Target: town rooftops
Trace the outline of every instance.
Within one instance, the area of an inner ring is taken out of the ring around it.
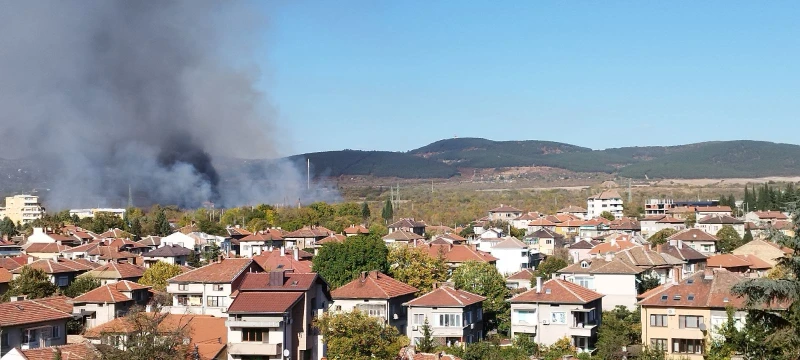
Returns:
[[[64,258],[58,258],[53,260],[49,259],[41,259],[26,265],[31,268],[41,270],[48,274],[64,273],[71,272],[87,271],[92,269],[92,268],[83,264]],[[11,271],[15,274],[20,274],[24,268],[24,266]]]
[[[303,296],[303,292],[240,292],[236,297],[229,307],[227,312],[232,314],[243,313],[276,314],[280,314],[288,312]]]
[[[678,259],[689,261],[694,260],[703,260],[707,258],[706,256],[689,246],[678,243],[674,245],[668,245],[664,244],[657,247],[657,252],[667,254]]]
[[[614,257],[610,259],[600,258],[586,259],[570,265],[562,269],[558,270],[558,274],[568,273],[591,274],[629,274],[634,275],[644,272],[646,268],[637,266],[620,257]]]
[[[348,283],[332,291],[331,295],[333,299],[389,299],[397,297],[416,293],[418,289],[388,276],[377,271],[362,272],[359,277]]]
[[[535,285],[531,284],[534,289],[529,290],[510,299],[510,303],[541,303],[564,304],[585,304],[601,298],[605,295],[603,295],[568,281],[560,279],[551,279],[543,283],[538,291]]]
[[[590,200],[602,200],[621,199],[622,198],[620,194],[615,190],[606,190],[596,195],[589,197]]]
[[[499,207],[489,210],[490,213],[498,213],[502,212],[509,213],[522,213],[523,211],[514,207],[507,205],[503,205],[502,203]]]
[[[307,226],[302,228],[288,233],[284,235],[284,238],[323,238],[328,236],[334,232],[324,227],[320,226],[315,226],[311,227]]]
[[[543,215],[537,212],[528,212],[521,215],[515,219],[514,220],[522,221],[527,220],[529,221],[541,218]]]
[[[12,273],[8,270],[2,267],[0,267],[0,284],[8,283],[12,280],[13,276]]]
[[[728,214],[732,212],[732,210],[730,206],[697,206],[699,207],[695,207],[696,212],[713,212],[728,213]]]
[[[328,243],[342,243],[347,237],[347,236],[340,234],[331,234],[331,235],[324,238],[315,242],[316,245],[322,245]]]
[[[251,232],[243,228],[237,226],[235,227],[226,227],[226,232],[227,232],[229,236],[236,237],[244,237],[252,234]]]
[[[108,262],[107,264],[86,272],[85,276],[91,276],[100,279],[119,279],[138,278],[144,276],[145,268],[135,265],[127,263]]]
[[[568,206],[559,210],[558,209],[558,213],[585,213],[588,211],[582,207],[571,205]]]
[[[405,303],[406,306],[421,307],[464,307],[484,301],[486,298],[482,296],[448,286],[440,286],[432,291],[417,298]]]
[[[684,242],[691,241],[711,241],[715,242],[719,240],[713,235],[709,234],[704,231],[697,228],[690,228],[679,231],[668,238],[669,241],[679,240]]]
[[[530,227],[539,226],[555,227],[556,225],[557,224],[544,218],[539,218],[529,222],[528,226]]]
[[[77,343],[51,347],[46,347],[24,350],[18,349],[14,349],[11,351],[16,351],[21,355],[23,359],[30,360],[51,360],[55,358],[55,354],[58,353],[59,355],[58,359],[65,360],[91,360],[100,359],[101,355],[95,347],[95,346],[88,342],[83,342],[81,343]]]
[[[0,267],[4,268],[8,270],[13,270],[26,264],[28,259],[22,257],[8,258],[4,257],[0,257]]]
[[[488,262],[492,263],[497,261],[498,259],[490,254],[476,249],[473,245],[454,245],[456,244],[440,245],[433,244],[431,245],[423,245],[419,247],[427,250],[430,256],[435,258],[442,254],[448,263],[461,263],[469,261]]]
[[[265,271],[274,270],[292,270],[298,273],[309,273],[312,269],[312,264],[310,260],[311,254],[301,250],[297,250],[299,259],[295,260],[293,254],[294,249],[285,249],[282,257],[281,254],[281,249],[277,248],[272,251],[265,251],[260,254],[253,257],[253,260],[257,262]]]
[[[496,244],[492,249],[528,249],[528,245],[521,241],[513,237],[509,237],[504,240]]]
[[[56,297],[0,303],[0,328],[4,327],[38,323],[59,320],[71,319],[72,306],[66,302],[70,299],[61,295]]]
[[[230,283],[254,266],[256,270],[261,270],[261,267],[251,259],[243,258],[227,258],[176,276],[168,280],[171,283]]]
[[[166,245],[162,247],[152,250],[142,255],[144,257],[169,257],[188,256],[193,250],[177,245],[172,244],[170,245]]]
[[[600,254],[613,253],[639,246],[639,245],[632,242],[628,240],[613,240],[615,241],[605,242],[601,243],[592,248],[589,252],[589,254]]]
[[[678,224],[682,224],[686,221],[667,215],[665,216],[661,216],[661,218],[656,222],[659,223]]]
[[[602,244],[602,242],[595,240],[586,240],[584,239],[567,245],[569,249],[574,249],[585,250],[592,249],[596,246],[600,244]]]
[[[133,287],[129,284],[114,283],[101,286],[73,299],[73,303],[116,303],[132,301],[134,300],[127,295],[123,294],[122,291],[130,291],[135,290],[136,286],[142,289],[150,288],[136,284]],[[125,283],[131,283],[126,281],[125,281]]]
[[[160,246],[161,242],[161,237],[157,236],[148,236],[138,241],[139,244],[147,246]]]
[[[98,238],[104,239],[111,238],[128,238],[132,235],[123,230],[116,228],[107,231],[103,233],[98,235]]]
[[[533,271],[529,269],[522,269],[522,270],[514,274],[510,275],[507,279],[508,280],[531,280],[533,273]]]
[[[384,240],[405,241],[411,241],[419,239],[424,239],[424,236],[416,234],[417,233],[410,232],[403,230],[397,230],[390,233],[383,237]]]
[[[370,233],[369,229],[362,225],[351,225],[351,226],[344,229],[343,231],[344,233],[349,235],[354,234],[368,234]]]
[[[753,213],[760,219],[765,220],[789,220],[788,216],[783,213],[779,211],[757,211]]]
[[[746,267],[752,269],[768,269],[772,268],[772,265],[753,255],[716,254],[707,258],[707,268],[739,268]]]
[[[257,273],[247,273],[241,283],[239,290],[242,291],[307,291],[313,285],[322,279],[315,273],[296,273],[289,271],[277,271],[273,269],[271,272]]]
[[[720,215],[712,214],[704,217],[698,220],[697,219],[697,223],[702,224],[742,224],[745,223],[741,220],[728,215]]]
[[[402,218],[397,221],[389,225],[388,228],[392,229],[403,228],[412,228],[425,227],[428,225],[423,221],[418,221],[413,218]]]
[[[30,243],[23,247],[25,252],[29,254],[34,253],[50,253],[55,254],[70,249],[70,247],[66,245],[62,245],[58,243]]]

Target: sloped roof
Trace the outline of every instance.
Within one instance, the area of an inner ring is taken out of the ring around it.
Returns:
[[[326,228],[320,226],[312,227],[307,226],[297,230],[285,234],[284,238],[320,238],[328,236],[334,232]]]
[[[0,267],[4,268],[8,270],[13,270],[24,265],[27,261],[21,261],[26,259],[16,258],[8,258],[0,257]]]
[[[171,283],[182,283],[186,282],[193,283],[231,283],[239,276],[246,271],[249,267],[254,266],[261,270],[261,267],[251,259],[241,258],[227,258],[219,262],[215,262],[210,264],[174,277],[168,280]]]
[[[585,304],[601,298],[605,296],[596,292],[565,280],[559,279],[551,279],[543,283],[539,292],[534,288],[516,296],[509,300],[512,303],[543,303],[566,304]]]
[[[596,195],[589,197],[589,199],[599,200],[620,199],[621,199],[621,195],[615,190],[606,190]]]
[[[157,236],[152,236],[152,235],[144,238],[137,242],[139,243],[139,244],[147,246],[160,246],[161,242],[161,237]]]
[[[369,229],[362,225],[353,225],[351,226],[346,228],[342,231],[346,234],[369,234]]]
[[[507,280],[531,280],[533,273],[534,272],[530,269],[522,269],[522,270],[518,272],[507,277]]]
[[[563,238],[564,236],[563,235],[548,229],[544,228],[540,228],[530,234],[525,236],[525,238],[542,238],[546,239],[550,238],[555,239]]]
[[[125,279],[142,277],[146,269],[143,267],[127,263],[122,263],[111,262],[92,270],[88,271],[85,275],[101,279]]]
[[[273,314],[279,314],[288,312],[303,296],[303,292],[240,292],[228,308],[228,313],[250,313]]]
[[[438,257],[440,252],[444,255],[445,261],[449,263],[461,263],[469,261],[488,262],[496,262],[498,259],[490,254],[473,248],[472,245],[457,245],[453,244],[443,245],[431,244],[421,246],[419,247],[427,250],[430,256],[434,257]]]
[[[551,221],[550,221],[545,218],[539,218],[529,222],[528,226],[532,227],[533,226],[546,226],[553,227],[557,224]]]
[[[117,238],[111,241],[108,245],[110,247],[118,249],[125,247],[134,248],[145,248],[149,246],[141,244],[140,244],[129,239]]]
[[[605,242],[592,247],[588,254],[598,254],[613,253],[635,247],[639,245],[627,240],[617,240],[612,242]]]
[[[570,265],[558,271],[558,273],[569,273],[592,274],[629,274],[634,275],[644,272],[646,268],[637,266],[624,259],[621,257],[615,257],[608,261],[604,258],[592,259],[587,259]],[[584,268],[580,264],[584,262],[588,263],[588,267]]]
[[[732,268],[747,267],[753,269],[768,269],[772,268],[772,265],[754,255],[717,254],[712,256],[707,259],[707,267],[712,268]]]
[[[38,323],[48,321],[62,320],[71,319],[72,306],[66,303],[69,298],[62,296],[59,296],[50,298],[0,303],[0,327],[4,327]]]
[[[528,221],[537,219],[543,216],[541,214],[537,212],[528,212],[521,215],[515,219],[521,221],[528,220]]]
[[[277,240],[279,241],[284,239],[281,233],[277,232],[258,232],[256,233],[247,235],[239,240],[241,242],[260,242],[273,241]]]
[[[4,268],[0,267],[0,284],[7,283],[8,283],[12,280],[13,276],[11,272]]]
[[[583,249],[581,250],[591,249],[600,244],[602,244],[602,242],[594,240],[581,240],[579,241],[573,243],[569,244],[568,245],[569,249]]]
[[[416,293],[418,289],[388,276],[377,271],[372,271],[367,273],[362,273],[359,277],[348,283],[332,291],[331,295],[333,299],[389,299],[405,295]]]
[[[668,215],[664,216],[660,216],[662,217],[656,222],[658,223],[681,224],[685,223],[685,221]]]
[[[781,220],[788,220],[789,218],[788,216],[783,213],[779,211],[757,211],[753,213],[760,219]]]
[[[283,284],[279,286],[273,286],[269,284],[270,277],[270,273],[264,273],[247,273],[242,281],[239,289],[243,291],[307,291],[313,285],[320,280],[318,274],[314,273],[302,273],[284,272]]]
[[[502,205],[502,203],[499,207],[489,210],[490,213],[503,212],[523,212],[523,211],[514,207],[507,205]]]
[[[291,249],[285,250],[284,256],[280,256],[280,249],[275,249],[271,252],[263,252],[259,255],[254,256],[252,259],[258,263],[265,271],[271,270],[290,269],[300,273],[307,273],[312,271],[312,262],[306,258],[299,256],[299,260],[294,260],[293,254]]]
[[[29,243],[24,246],[25,253],[59,253],[63,251],[68,250],[70,247],[66,245],[60,245],[57,243]]]
[[[509,237],[495,245],[492,249],[527,249],[528,245],[521,241],[513,237]]]
[[[432,291],[408,302],[404,305],[419,307],[464,307],[484,301],[486,298],[482,296],[448,286],[440,286]]]
[[[116,228],[107,231],[103,233],[98,235],[98,237],[102,239],[113,238],[127,238],[131,235],[123,230]]]
[[[326,243],[335,243],[333,242],[339,243],[343,242],[346,238],[346,236],[341,234],[333,234],[329,236],[315,242],[315,244],[320,245],[322,245]]]
[[[26,265],[32,268],[41,270],[49,274],[84,271],[91,270],[91,268],[83,264],[64,258],[58,258],[54,260],[48,259],[41,259]],[[17,274],[21,273],[24,267],[25,266],[12,270],[12,273]]]
[[[644,246],[638,246],[631,248],[619,252],[615,254],[615,257],[621,257],[630,263],[637,266],[646,268],[679,265],[685,263],[681,260],[670,257],[663,256],[663,255]]]
[[[697,219],[697,223],[702,224],[744,224],[743,220],[738,219],[728,215],[717,215],[711,214],[713,215],[708,215],[698,220]]]
[[[55,353],[59,351],[61,360],[81,360],[88,359],[92,360],[101,358],[101,354],[97,350],[94,345],[88,342],[81,342],[83,343],[69,344],[65,345],[24,350],[18,350],[26,360],[51,360],[55,358]]]
[[[226,232],[227,232],[229,236],[247,236],[252,234],[251,232],[243,228],[239,227],[232,227],[228,226],[230,227],[226,227]]]
[[[177,245],[168,245],[155,249],[143,254],[144,257],[169,257],[184,256],[188,256],[193,250]]]
[[[695,211],[700,212],[722,212],[731,213],[732,211],[731,207],[729,206],[699,206],[694,208],[697,210]]]
[[[420,239],[424,239],[424,236],[419,235],[415,233],[402,230],[396,230],[383,237],[384,240],[405,241],[410,241]]]
[[[412,218],[403,218],[390,225],[389,224],[388,228],[410,228],[421,227],[425,227],[428,225],[423,221],[418,221]]]
[[[118,290],[116,284],[107,284],[109,285],[104,285],[90,291],[73,299],[73,303],[116,303],[132,301],[132,299]]]
[[[676,240],[685,241],[719,241],[714,235],[709,234],[704,231],[697,228],[689,228],[680,231],[674,234],[667,239],[671,241]]]
[[[685,260],[703,260],[707,258],[706,256],[689,246],[664,245],[658,248],[659,252],[670,255],[678,259]]]

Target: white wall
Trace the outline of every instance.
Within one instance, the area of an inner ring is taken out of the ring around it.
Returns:
[[[494,257],[498,258],[496,265],[497,268],[500,273],[507,276],[519,272],[525,264],[524,268],[529,267],[529,261],[528,250],[520,248],[518,249],[505,249],[492,248],[488,250]]]

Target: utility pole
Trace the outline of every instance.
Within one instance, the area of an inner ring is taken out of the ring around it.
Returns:
[[[130,183],[129,182],[128,191],[128,205],[127,203],[128,208],[131,208],[133,206],[132,203],[132,191]]]
[[[307,190],[310,190],[310,158],[307,158]]]

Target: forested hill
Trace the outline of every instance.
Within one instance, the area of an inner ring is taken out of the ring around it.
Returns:
[[[527,141],[495,141],[477,138],[459,138],[442,140],[407,152],[364,151],[346,150],[295,155],[289,159],[300,161],[310,158],[316,174],[330,176],[353,175],[369,175],[379,177],[422,178],[448,178],[459,174],[459,169],[545,166],[579,172],[595,172],[612,173],[631,178],[714,178],[779,176],[800,175],[800,146],[749,140],[708,142],[674,146],[630,147],[598,150],[557,142],[531,140]]]

